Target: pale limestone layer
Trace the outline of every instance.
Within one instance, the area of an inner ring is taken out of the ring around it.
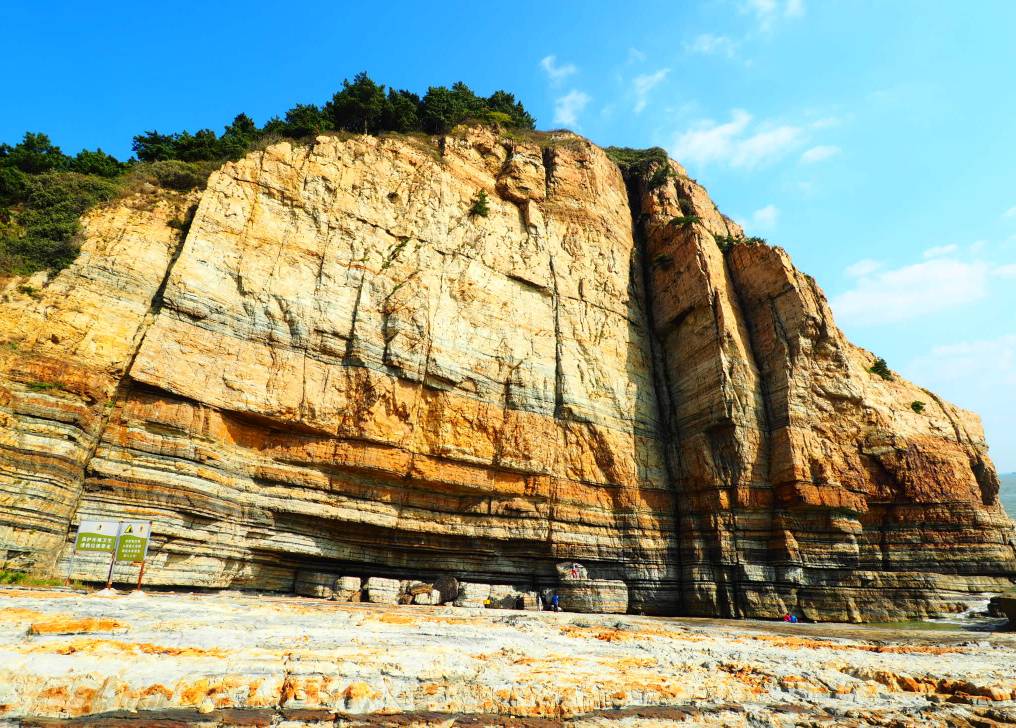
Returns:
[[[578,560],[602,589],[581,599],[634,611],[772,617],[792,610],[814,619],[873,620],[957,611],[973,592],[1000,590],[1016,572],[1012,525],[997,503],[997,480],[976,418],[903,381],[886,382],[867,372],[874,357],[846,343],[819,288],[778,248],[740,243],[724,253],[716,241],[742,233],[676,163],[666,183],[651,188],[653,168],[624,177],[599,148],[571,134],[540,135],[521,142],[475,127],[445,138],[325,136],[308,145],[277,144],[213,173],[182,246],[175,226],[193,200],[173,195],[139,198],[91,215],[83,255],[73,267],[29,295],[10,283],[0,315],[9,324],[0,385],[3,540],[10,564],[50,564],[78,520],[95,517],[152,519],[156,525],[146,578],[155,584],[292,590],[301,572],[433,581],[438,575],[535,590],[557,584],[555,562]],[[103,579],[106,567],[101,557],[58,564],[81,578]],[[489,216],[469,214],[480,190],[489,195]]]
[[[753,624],[611,615],[581,615],[416,606],[347,605],[310,599],[168,594],[110,596],[0,591],[0,720],[13,725],[52,725],[46,720],[86,718],[113,725],[408,726],[497,725],[544,728],[549,725],[660,726],[928,726],[1010,726],[1016,713],[1016,668],[1014,636],[927,633],[822,625]]]

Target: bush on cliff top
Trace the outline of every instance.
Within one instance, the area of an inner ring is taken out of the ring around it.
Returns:
[[[77,255],[81,215],[96,204],[108,201],[141,183],[181,190],[201,186],[217,163],[172,161],[151,163],[123,163],[100,150],[84,150],[74,157],[67,156],[43,134],[28,133],[17,146],[0,145],[0,276],[19,274],[23,275],[46,269],[59,270],[70,264]]]
[[[152,129],[134,137],[132,147],[136,158],[123,163],[100,149],[83,150],[73,157],[63,153],[45,134],[28,132],[16,146],[0,144],[0,276],[32,273],[42,269],[60,270],[76,258],[80,216],[91,207],[145,182],[177,191],[202,186],[211,172],[225,161],[238,159],[259,145],[276,138],[299,139],[329,131],[378,134],[383,132],[444,134],[458,124],[471,120],[517,129],[533,130],[536,122],[514,95],[500,89],[487,97],[477,96],[465,83],[431,87],[422,98],[406,90],[387,89],[360,72],[322,107],[311,104],[297,104],[282,117],[273,117],[260,129],[248,115],[239,113],[220,135],[210,129],[164,133]]]
[[[878,357],[868,371],[887,381],[893,381],[894,377],[884,358]]]

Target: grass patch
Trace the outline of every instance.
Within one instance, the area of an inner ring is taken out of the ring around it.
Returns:
[[[33,381],[27,383],[26,386],[30,391],[37,392],[42,392],[54,390],[63,390],[63,385],[55,382]]]
[[[658,147],[643,149],[637,149],[625,147],[608,147],[604,149],[608,157],[626,174],[634,173],[645,174],[651,166],[669,166],[669,160],[665,149]]]
[[[56,587],[65,585],[65,580],[60,578],[35,576],[23,571],[7,570],[0,570],[0,585],[11,586],[40,587]],[[71,586],[77,588],[84,588],[80,582],[73,582]]]

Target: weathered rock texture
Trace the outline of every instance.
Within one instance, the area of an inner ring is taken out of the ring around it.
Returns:
[[[5,290],[0,417],[0,486],[8,560],[51,565],[82,517],[132,517],[156,522],[146,579],[153,583],[292,590],[298,572],[433,580],[443,572],[481,583],[553,585],[557,561],[580,560],[592,579],[624,582],[632,611],[776,617],[793,608],[815,619],[876,619],[953,610],[967,592],[997,589],[1016,571],[1011,524],[997,503],[997,480],[976,418],[903,381],[886,382],[867,372],[873,357],[842,339],[820,290],[777,248],[741,243],[724,255],[713,237],[741,234],[678,165],[664,185],[651,186],[653,167],[624,176],[600,148],[567,133],[515,141],[477,127],[440,140],[320,137],[309,146],[275,145],[213,173],[185,238],[170,223],[191,201],[170,196],[145,206],[128,201],[89,218],[84,254],[74,266],[29,296],[12,281]],[[102,559],[59,563],[82,578],[98,578]],[[489,217],[468,214],[480,190],[491,196]]]
[[[0,591],[0,724],[19,728],[118,727],[312,726],[549,728],[560,725],[641,728],[674,726],[844,728],[993,728],[1016,725],[1016,636],[1009,634],[935,633],[837,625],[744,624],[730,621],[470,610],[439,607],[383,607],[291,598],[214,595],[149,594],[140,597]]]

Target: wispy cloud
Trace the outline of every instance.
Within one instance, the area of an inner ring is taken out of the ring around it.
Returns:
[[[1005,211],[1002,215],[1003,218],[1012,218],[1016,217],[1016,204]]]
[[[803,128],[795,125],[752,124],[753,116],[744,110],[737,109],[732,112],[730,121],[719,124],[711,120],[701,120],[688,130],[677,134],[671,148],[674,157],[684,164],[707,165],[713,163],[724,164],[734,168],[751,169],[770,162],[784,156],[803,141],[806,132]]]
[[[741,12],[754,15],[760,30],[764,32],[770,32],[778,20],[782,18],[797,18],[805,15],[805,5],[804,0],[746,0],[741,6]]]
[[[982,417],[989,443],[1000,469],[1016,469],[1016,430],[1013,426],[1013,414],[1016,410],[1016,333],[1007,330],[994,338],[975,339],[937,346],[901,367],[908,377],[958,405],[974,410]]]
[[[929,259],[946,256],[954,253],[958,251],[958,246],[955,244],[949,244],[945,245],[932,247],[927,249],[922,252],[922,257],[925,259]]]
[[[578,69],[574,64],[569,63],[562,65],[558,65],[556,55],[549,55],[540,60],[540,66],[546,74],[552,84],[559,84],[565,81],[569,77],[577,73]]]
[[[636,98],[634,112],[639,113],[646,107],[650,91],[664,81],[669,72],[670,68],[664,68],[650,74],[643,74],[635,77],[633,81],[633,87]]]
[[[769,204],[757,210],[752,215],[752,221],[753,227],[765,230],[772,229],[776,225],[779,215],[779,209],[773,204]]]
[[[857,278],[867,276],[877,271],[883,267],[884,263],[871,259],[863,259],[845,268],[845,273],[848,277]]]
[[[841,150],[838,146],[830,145],[818,145],[807,149],[801,156],[801,161],[808,164],[815,163],[834,157],[840,154]]]
[[[633,63],[642,62],[647,59],[647,55],[643,52],[633,47],[628,49],[628,63]]]
[[[685,53],[704,55],[720,55],[730,58],[736,57],[737,43],[728,36],[709,33],[701,33],[692,40],[684,43]]]
[[[567,94],[557,98],[554,105],[554,123],[561,124],[570,127],[578,127],[578,117],[592,99],[589,95],[579,90],[572,90]]]
[[[968,262],[945,258],[936,258],[890,270],[875,269],[855,276],[855,287],[831,299],[832,306],[841,325],[872,326],[900,323],[981,300],[987,295],[989,270],[988,264],[980,261]]]

